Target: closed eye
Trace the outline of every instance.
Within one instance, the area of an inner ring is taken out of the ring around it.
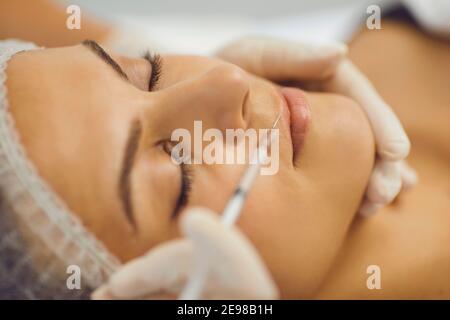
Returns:
[[[191,191],[192,190],[193,174],[189,167],[186,165],[182,163],[181,165],[180,163],[181,175],[181,186],[179,196],[176,203],[175,208],[172,214],[173,218],[177,216],[180,212],[186,205],[188,203]]]
[[[148,89],[148,91],[154,91],[158,84],[161,75],[162,61],[161,56],[158,54],[152,54],[148,51],[144,54],[143,58],[147,60],[150,63],[151,67],[151,72],[149,80]]]
[[[179,165],[181,176],[181,183],[178,197],[175,204],[171,217],[174,219],[187,204],[189,200],[191,194],[193,181],[193,172],[190,167],[183,162],[182,161]],[[162,144],[163,149],[168,156],[172,157],[172,151],[173,145],[167,141]]]

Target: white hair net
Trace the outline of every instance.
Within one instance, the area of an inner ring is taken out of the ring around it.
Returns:
[[[38,175],[32,163],[27,159],[24,149],[19,142],[19,137],[14,127],[13,119],[8,110],[8,103],[5,83],[7,62],[15,54],[22,51],[39,49],[33,44],[12,40],[0,41],[0,298],[7,299],[67,299],[88,298],[91,291],[104,282],[107,278],[120,264],[118,260],[106,250],[96,238],[86,230],[77,218]],[[77,272],[68,271],[68,267],[74,265],[80,272],[80,289],[77,288],[75,278],[70,278],[71,275],[78,276]],[[67,285],[67,279],[74,280],[75,286]]]

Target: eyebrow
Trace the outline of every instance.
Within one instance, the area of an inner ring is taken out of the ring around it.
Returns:
[[[140,121],[134,120],[131,124],[123,156],[119,178],[118,189],[119,199],[120,197],[123,209],[127,218],[134,228],[136,224],[131,195],[131,173],[138,148],[138,143],[142,133],[142,127]],[[110,66],[118,75],[128,81],[128,78],[123,70],[115,60],[95,41],[87,39],[82,42],[82,45],[89,49]]]
[[[128,78],[126,74],[116,61],[95,41],[93,40],[87,39],[82,42],[82,45],[89,49],[99,57],[110,66],[117,72],[119,76],[127,80],[128,80]]]
[[[140,120],[134,120],[131,125],[129,131],[124,153],[120,172],[118,188],[119,196],[121,200],[123,208],[128,219],[133,226],[136,227],[135,218],[133,211],[133,205],[131,197],[131,173],[136,156],[138,148],[139,141],[142,134],[142,126]]]

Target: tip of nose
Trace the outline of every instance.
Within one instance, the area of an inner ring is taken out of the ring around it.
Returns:
[[[223,64],[225,65],[218,66],[211,71],[213,76],[217,77],[217,79],[225,85],[235,87],[241,89],[248,90],[249,86],[249,78],[248,74],[244,70],[237,66],[230,64]]]
[[[248,113],[246,112],[247,98],[250,91],[250,76],[243,70],[237,66],[227,63],[222,63],[207,71],[202,77],[202,87],[205,97],[209,97],[211,104],[209,110],[214,110],[220,114],[221,123],[220,126],[225,128],[245,127]]]
[[[227,100],[234,105],[239,108],[241,112],[240,116],[242,121],[246,121],[248,113],[246,109],[246,102],[250,89],[250,78],[247,72],[235,65],[226,63],[216,67],[210,71],[211,83],[218,87],[222,93],[227,96],[223,100]]]

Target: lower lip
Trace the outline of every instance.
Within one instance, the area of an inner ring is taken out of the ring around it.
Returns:
[[[290,131],[293,148],[293,155],[294,161],[298,156],[303,146],[305,139],[309,126],[311,119],[311,114],[308,102],[306,98],[305,94],[302,90],[295,88],[288,88],[286,87],[281,89],[281,92],[285,99],[288,111],[286,116],[290,127]]]

